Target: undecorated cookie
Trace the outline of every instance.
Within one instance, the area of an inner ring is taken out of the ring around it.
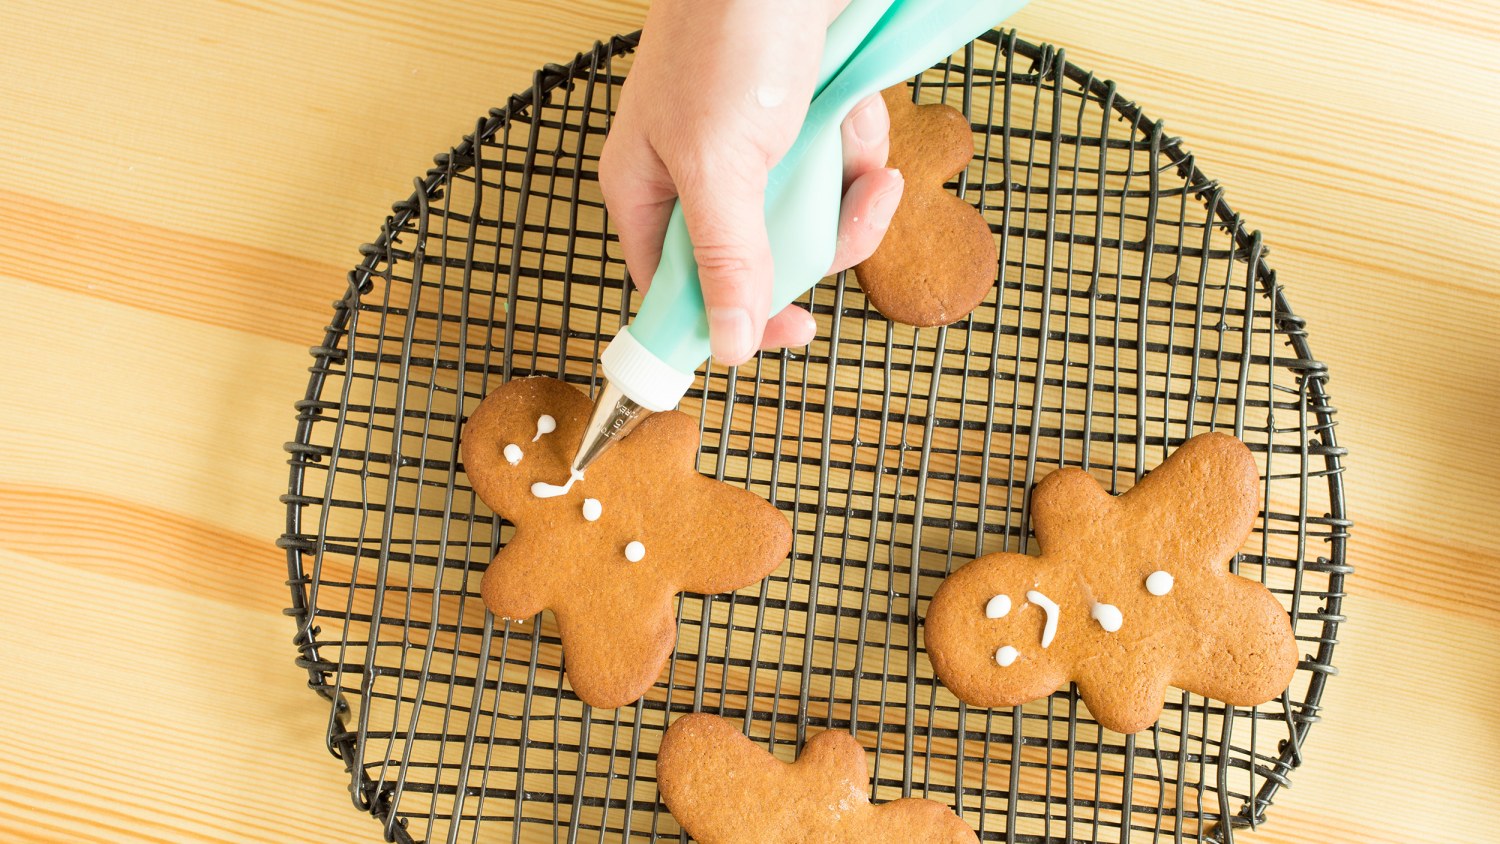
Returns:
[[[994,285],[998,260],[997,244],[981,212],[946,189],[943,184],[967,167],[973,155],[972,130],[961,112],[942,104],[914,105],[909,88],[903,83],[881,93],[890,113],[890,148],[887,165],[901,170],[906,185],[886,235],[878,249],[855,269],[860,286],[872,305],[889,319],[917,326],[944,325],[963,318],[981,303]]]
[[[868,800],[869,785],[865,751],[850,734],[834,731],[822,732],[808,741],[796,763],[784,763],[754,744],[730,722],[713,715],[698,713],[681,716],[664,734],[656,765],[659,791],[670,812],[699,844],[946,844],[978,844],[974,832],[945,805],[915,797],[873,806]]]
[[[480,587],[485,604],[498,618],[527,619],[548,608],[557,618],[567,678],[580,699],[596,707],[612,708],[635,701],[656,681],[673,648],[676,636],[672,596],[684,590],[707,594],[731,591],[760,581],[786,557],[792,544],[789,520],[761,497],[697,473],[698,425],[677,410],[653,414],[596,460],[581,479],[567,486],[571,462],[591,410],[591,402],[577,389],[551,378],[528,378],[505,383],[483,400],[462,429],[461,457],[472,486],[485,503],[516,526],[515,533],[486,570]]]
[[[925,644],[940,680],[962,700],[979,707],[1011,707],[1041,698],[1073,681],[1097,722],[1126,734],[1147,728],[1159,718],[1168,684],[1240,707],[1261,704],[1287,688],[1299,661],[1288,613],[1264,585],[1230,573],[1228,563],[1248,537],[1257,513],[1261,486],[1250,451],[1235,437],[1211,432],[1191,439],[1126,493],[1114,498],[1083,469],[1064,468],[1043,479],[1032,492],[1033,525],[1041,556],[1000,553],[978,558],[948,577],[933,597],[925,623]]]

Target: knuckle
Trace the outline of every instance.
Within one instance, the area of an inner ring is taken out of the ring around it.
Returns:
[[[743,278],[753,270],[754,262],[750,251],[745,245],[731,242],[708,240],[707,242],[694,244],[693,253],[701,275],[718,280],[733,280]]]
[[[679,147],[673,161],[674,176],[681,183],[687,186],[701,186],[710,187],[722,178],[721,173],[726,169],[722,158],[713,150],[709,148],[713,141],[687,141],[684,146]]]
[[[684,183],[698,185],[708,188],[727,186],[732,188],[753,187],[764,182],[766,173],[765,157],[762,153],[739,142],[714,134],[700,136],[688,135],[675,147],[674,168],[676,177]]]
[[[597,178],[601,192],[607,197],[615,194],[620,185],[621,177],[618,144],[607,140],[600,154],[597,170]]]

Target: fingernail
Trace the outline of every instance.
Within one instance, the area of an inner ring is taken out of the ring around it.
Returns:
[[[893,168],[889,169],[896,177],[895,181],[879,192],[872,200],[869,215],[869,225],[873,228],[880,229],[888,226],[898,206],[903,191],[904,179],[899,170]]]
[[[851,117],[851,124],[854,134],[862,143],[869,145],[879,142],[887,132],[884,122],[880,120],[875,99],[870,99],[858,108]]]
[[[708,308],[711,353],[716,360],[731,365],[735,365],[748,359],[754,351],[754,341],[749,314],[745,309],[737,307]]]

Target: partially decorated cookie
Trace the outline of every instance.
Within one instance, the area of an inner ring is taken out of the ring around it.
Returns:
[[[784,763],[750,741],[733,723],[712,715],[698,713],[681,716],[664,734],[657,762],[658,791],[674,817],[699,844],[804,844],[978,844],[976,834],[949,808],[932,800],[909,798],[874,806],[868,799],[869,786],[865,751],[850,734],[834,731],[822,732],[809,740],[795,763]]]
[[[481,500],[516,526],[515,534],[487,568],[480,587],[485,604],[498,618],[527,619],[547,608],[556,616],[568,679],[578,697],[593,706],[612,708],[635,701],[655,682],[673,649],[676,635],[672,596],[683,590],[707,594],[731,591],[760,581],[785,558],[791,547],[790,523],[775,507],[754,494],[701,475],[696,469],[698,434],[696,422],[677,410],[653,414],[596,460],[582,477],[570,478],[570,466],[592,406],[579,390],[552,378],[528,378],[505,383],[484,399],[462,428],[461,454],[467,475]]]
[[[1288,686],[1299,660],[1289,616],[1265,585],[1230,573],[1229,562],[1249,535],[1257,513],[1260,484],[1252,455],[1239,439],[1210,432],[1190,439],[1125,494],[1114,497],[1081,468],[1061,469],[1042,480],[1032,491],[1032,521],[1041,556],[1001,553],[978,558],[948,577],[933,597],[925,623],[925,644],[939,678],[959,699],[981,707],[1010,707],[1044,697],[1072,681],[1098,723],[1126,734],[1148,728],[1161,714],[1166,686],[1171,685],[1236,706],[1252,706],[1273,699]]]
[[[881,93],[890,114],[890,145],[887,166],[901,170],[905,185],[897,210],[878,249],[855,269],[859,285],[872,305],[891,320],[917,326],[945,325],[961,319],[979,305],[994,286],[998,260],[998,247],[985,219],[974,206],[945,189],[945,183],[967,167],[974,153],[970,124],[958,110],[944,104],[913,104],[910,89],[903,83]]]

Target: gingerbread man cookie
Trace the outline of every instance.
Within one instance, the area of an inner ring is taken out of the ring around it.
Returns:
[[[869,787],[865,751],[850,734],[830,730],[810,738],[795,764],[784,763],[754,744],[730,722],[712,715],[697,713],[680,717],[665,733],[657,759],[658,790],[671,813],[699,844],[805,844],[978,844],[976,835],[952,810],[930,799],[906,798],[875,806],[867,798]]]
[[[944,104],[914,105],[909,88],[903,83],[881,93],[890,113],[890,148],[887,165],[901,170],[905,183],[903,195],[880,247],[855,269],[859,284],[872,305],[891,320],[917,326],[945,325],[959,320],[980,304],[994,285],[998,260],[998,248],[984,216],[972,205],[948,191],[943,184],[967,167],[974,153],[971,127],[960,112]]]
[[[575,388],[550,378],[528,378],[505,383],[483,400],[462,429],[461,454],[468,477],[483,502],[516,525],[515,533],[486,570],[480,587],[484,603],[499,618],[526,619],[548,608],[556,616],[567,678],[580,700],[608,709],[635,701],[655,682],[676,643],[673,596],[682,590],[707,594],[731,591],[762,580],[787,556],[792,542],[789,521],[771,504],[751,493],[697,473],[698,433],[694,420],[677,410],[654,414],[597,459],[582,477],[569,478],[570,464],[591,410],[591,402]]]
[[[1039,482],[1032,493],[1033,526],[1041,556],[1002,553],[984,556],[962,567],[941,585],[931,603],[925,625],[926,647],[940,680],[962,700],[983,708],[1016,706],[1048,695],[1072,681],[1099,724],[1126,733],[1144,730],[1159,718],[1168,684],[1239,707],[1267,702],[1288,687],[1299,660],[1287,611],[1263,584],[1229,573],[1228,562],[1248,537],[1257,513],[1260,484],[1254,459],[1239,439],[1210,432],[1190,439],[1126,493],[1115,498],[1081,468],[1061,469]]]

